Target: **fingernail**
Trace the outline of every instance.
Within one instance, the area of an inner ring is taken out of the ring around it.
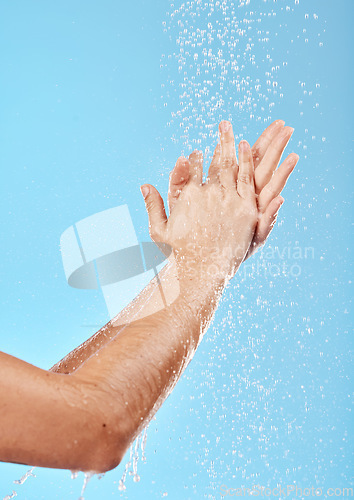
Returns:
[[[294,128],[290,127],[287,126],[286,128],[285,126],[281,132],[281,136],[279,136],[283,138],[287,137],[290,137],[294,131]]]
[[[231,123],[227,121],[222,121],[220,125],[220,129],[222,133],[225,133],[229,131],[231,127]]]
[[[282,196],[279,196],[278,199],[279,207],[283,204],[285,200],[284,199]]]
[[[297,153],[292,153],[287,160],[287,164],[290,166],[294,166],[297,162],[299,159],[299,155],[295,154]]]
[[[149,186],[145,185],[142,185],[140,188],[142,195],[144,199],[146,198],[150,191],[150,190]]]
[[[239,144],[240,150],[244,152],[248,151],[250,147],[247,141],[246,140],[242,140]]]

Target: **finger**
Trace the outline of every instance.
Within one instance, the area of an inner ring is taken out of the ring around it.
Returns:
[[[285,199],[281,196],[277,196],[276,198],[271,201],[265,211],[261,216],[258,222],[255,234],[254,241],[254,247],[260,246],[264,244],[275,224],[278,212]]]
[[[232,191],[234,194],[236,190],[236,182],[234,174],[234,172],[231,166],[226,166],[228,167],[224,167],[220,170],[219,177],[219,181],[222,188],[226,191]]]
[[[183,188],[189,180],[189,164],[187,158],[180,157],[177,161],[175,166],[171,172],[169,180],[168,203],[169,213],[171,213],[176,202]]]
[[[294,130],[293,128],[289,127],[284,127],[280,133],[273,140],[269,146],[261,162],[255,172],[255,179],[256,193],[259,194],[260,192],[269,181],[272,176],[274,171],[277,167],[283,152]]]
[[[220,169],[231,166],[234,172],[235,179],[237,179],[238,168],[236,155],[235,142],[232,126],[230,122],[226,121],[222,121],[219,126],[221,146]]]
[[[202,183],[203,171],[203,154],[201,151],[195,150],[190,154],[189,159],[190,168],[189,169],[189,176],[190,182],[193,182],[199,185],[203,184]]]
[[[256,169],[262,160],[269,146],[278,133],[279,133],[285,124],[284,120],[276,120],[271,124],[267,127],[255,143],[252,148],[253,159],[254,163],[254,168]]]
[[[262,190],[259,195],[258,200],[258,208],[259,212],[263,213],[271,201],[273,199],[280,194],[286,184],[289,177],[297,163],[299,159],[298,155],[294,153],[291,153],[275,172],[273,176],[266,186]]]
[[[151,238],[155,241],[163,241],[163,237],[165,230],[167,219],[165,211],[163,199],[159,193],[156,188],[149,184],[141,185],[141,191],[144,198],[145,204],[149,219],[149,230]]]
[[[221,145],[222,144],[218,143],[214,151],[213,157],[208,171],[207,181],[208,183],[217,181],[220,168],[221,154]]]
[[[239,143],[239,165],[237,181],[237,190],[240,196],[244,198],[253,192],[254,194],[254,171],[252,154],[250,146],[247,141],[243,140]]]

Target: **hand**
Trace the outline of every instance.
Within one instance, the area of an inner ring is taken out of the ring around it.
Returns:
[[[198,158],[198,166],[193,173],[193,162],[187,159],[179,159],[180,172],[192,172],[183,186],[169,218],[167,219],[162,198],[156,189],[150,185],[141,186],[149,218],[150,235],[154,241],[168,243],[173,249],[180,280],[190,280],[194,278],[205,283],[211,279],[224,280],[232,277],[243,260],[248,250],[253,237],[257,221],[257,212],[252,151],[247,141],[242,141],[239,146],[240,165],[236,164],[235,146],[224,150],[224,161],[211,164],[207,182],[202,184],[202,159]],[[222,138],[225,139],[227,132],[223,124]],[[217,150],[221,153],[221,145]]]
[[[255,171],[255,187],[258,198],[258,210],[260,215],[252,243],[244,259],[252,255],[260,246],[264,244],[275,224],[278,211],[284,200],[280,194],[285,185],[299,158],[295,153],[291,153],[277,170],[277,167],[283,152],[294,130],[289,127],[284,127],[284,121],[278,120],[267,127],[252,148]],[[182,189],[191,177],[202,178],[202,167],[203,161],[202,152],[194,151],[189,157],[189,167],[184,163],[183,159],[179,159],[170,175],[168,199],[169,212],[171,213]],[[232,128],[222,137],[221,150],[216,148],[210,168],[212,172],[220,162],[224,162],[229,150],[234,151]],[[236,156],[234,152],[234,161],[237,165]]]

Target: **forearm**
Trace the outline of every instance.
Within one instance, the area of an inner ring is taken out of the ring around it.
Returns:
[[[65,357],[54,365],[50,370],[54,372],[68,374],[74,372],[83,363],[98,350],[100,349],[130,323],[141,317],[152,315],[164,306],[161,297],[161,288],[163,291],[164,297],[164,301],[169,305],[177,298],[179,288],[175,263],[171,257],[170,262],[158,273],[158,277],[155,276],[136,298],[116,316],[91,337],[65,356]]]
[[[101,393],[105,394],[108,432],[117,444],[117,464],[131,443],[142,429],[150,420],[170,393],[194,354],[196,349],[212,318],[224,286],[221,284],[217,286],[205,286],[201,288],[194,288],[191,293],[181,294],[174,303],[151,316],[139,320],[129,325],[82,365],[72,376],[78,380],[93,382],[97,384]]]

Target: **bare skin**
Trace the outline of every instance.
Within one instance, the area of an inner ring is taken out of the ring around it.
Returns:
[[[278,212],[284,200],[280,195],[299,158],[297,154],[290,153],[277,169],[281,157],[293,131],[290,127],[284,127],[284,121],[277,120],[267,127],[252,147],[252,153],[255,171],[255,185],[259,217],[254,237],[245,259],[249,258],[257,249],[263,245],[270,234],[275,224]],[[138,310],[145,316],[152,314],[159,309],[158,305],[160,294],[157,280],[155,277],[148,285],[116,318],[109,322],[82,344],[68,354],[51,368],[53,372],[70,374],[106,343],[119,333],[124,326],[134,320]],[[201,152],[195,150],[187,159],[180,156],[170,174],[168,194],[168,209],[171,214],[181,192],[189,180],[195,176],[201,183],[203,167],[203,157]],[[221,144],[216,147],[208,174],[208,180],[215,177],[221,163],[227,162],[228,156],[233,155],[237,164],[233,133],[232,128],[224,133],[220,132]],[[172,257],[169,264],[164,267],[158,276],[163,288],[168,294],[167,303],[171,304],[179,290],[176,265]]]
[[[241,142],[238,165],[229,130],[222,132],[221,150],[217,151],[209,172],[208,183],[202,184],[199,177],[199,162],[195,178],[190,176],[178,193],[174,192],[172,213],[167,220],[161,197],[153,186],[147,185],[142,187],[149,217],[151,235],[153,239],[167,243],[173,248],[175,270],[180,292],[177,298],[163,310],[119,328],[110,330],[104,342],[99,341],[96,352],[89,344],[88,355],[70,375],[43,370],[11,356],[0,352],[0,397],[3,402],[3,410],[0,415],[0,427],[5,430],[0,437],[0,460],[49,467],[101,472],[112,469],[118,465],[131,442],[152,417],[171,391],[193,355],[210,323],[225,285],[232,277],[248,253],[258,231],[258,242],[266,232],[260,233],[258,229],[265,213],[268,217],[268,222],[275,218],[278,205],[273,199],[258,218],[257,194],[251,149],[245,141]],[[196,166],[192,159],[179,161],[175,168],[191,172]],[[217,245],[212,241],[217,234]],[[263,193],[259,191],[258,204]],[[263,166],[261,161],[255,170]]]

